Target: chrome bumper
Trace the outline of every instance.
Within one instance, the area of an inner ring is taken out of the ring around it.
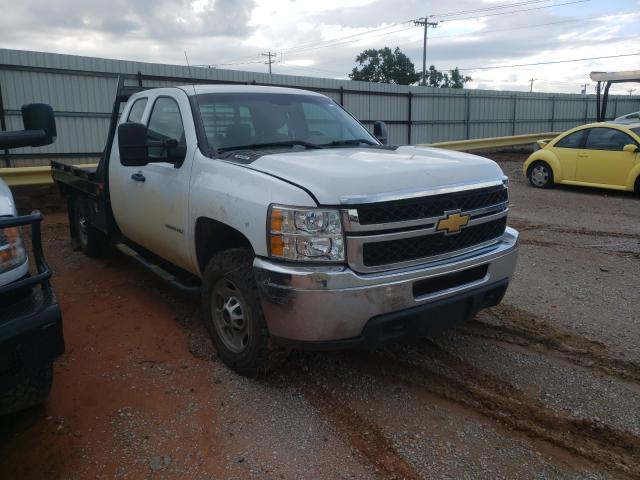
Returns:
[[[366,324],[373,317],[414,308],[465,294],[476,289],[508,281],[515,270],[517,255],[518,231],[508,227],[501,242],[463,255],[422,266],[393,271],[370,274],[358,274],[346,266],[297,266],[273,262],[262,258],[255,258],[254,268],[266,321],[270,332],[275,337],[302,342],[330,342],[354,338],[361,335]],[[481,265],[488,265],[486,275],[481,279],[415,298],[413,287],[415,282],[469,269]]]

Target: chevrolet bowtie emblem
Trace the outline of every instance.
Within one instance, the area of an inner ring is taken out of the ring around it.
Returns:
[[[444,217],[439,220],[436,226],[436,231],[445,231],[445,234],[450,234],[459,233],[462,227],[466,226],[468,224],[470,217],[469,215],[461,215],[459,211],[454,212],[446,212]]]

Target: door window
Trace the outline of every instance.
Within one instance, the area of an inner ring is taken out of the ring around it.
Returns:
[[[148,99],[146,98],[141,98],[136,100],[130,110],[127,118],[127,122],[141,123],[144,111],[146,107]]]
[[[609,128],[592,128],[590,131],[584,148],[595,150],[599,150],[622,151],[624,146],[628,144],[635,144],[635,141],[628,135],[620,130]]]
[[[154,141],[169,140],[173,139],[181,143],[185,143],[184,133],[184,129],[179,107],[177,103],[173,98],[167,97],[159,97],[155,102],[149,119],[147,136],[149,140]],[[149,147],[149,156],[153,158],[158,158],[166,155],[165,147]]]
[[[581,130],[570,134],[566,136],[556,143],[554,147],[565,148],[571,148],[576,149],[581,148],[582,143],[585,133],[588,131],[586,130]]]

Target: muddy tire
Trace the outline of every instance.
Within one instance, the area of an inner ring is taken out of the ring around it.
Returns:
[[[48,396],[52,386],[53,370],[53,365],[50,363],[32,371],[24,372],[22,377],[19,382],[9,390],[0,392],[0,415],[14,413],[42,403]]]
[[[94,228],[91,224],[89,213],[89,207],[86,201],[82,199],[75,199],[74,204],[73,216],[75,237],[77,244],[84,254],[90,257],[100,257],[105,253],[107,245],[106,238],[103,233]]]
[[[263,314],[253,270],[253,253],[248,249],[238,248],[220,252],[211,259],[204,272],[202,294],[202,308],[205,325],[213,341],[220,359],[229,367],[244,376],[253,377],[264,376],[282,364],[288,355],[288,349],[273,345]]]
[[[530,183],[533,187],[540,188],[552,188],[554,184],[553,172],[550,166],[546,162],[540,161],[534,161],[529,167],[527,174]]]

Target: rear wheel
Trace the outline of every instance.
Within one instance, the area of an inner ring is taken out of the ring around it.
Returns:
[[[265,321],[253,272],[253,253],[247,249],[229,249],[214,256],[207,266],[204,273],[202,293],[202,305],[205,324],[217,350],[218,355],[225,364],[242,375],[253,377],[263,376],[273,370],[285,360],[288,353],[287,349],[273,345]]]
[[[635,191],[636,195],[640,197],[640,175],[636,180],[634,190]]]
[[[546,163],[542,161],[536,161],[529,167],[528,172],[528,178],[531,185],[537,188],[549,188],[553,186],[553,172],[550,166]]]
[[[107,242],[105,236],[91,225],[89,213],[89,207],[86,201],[82,199],[76,199],[74,203],[74,226],[77,242],[82,251],[87,255],[91,257],[100,257],[105,251]]]

